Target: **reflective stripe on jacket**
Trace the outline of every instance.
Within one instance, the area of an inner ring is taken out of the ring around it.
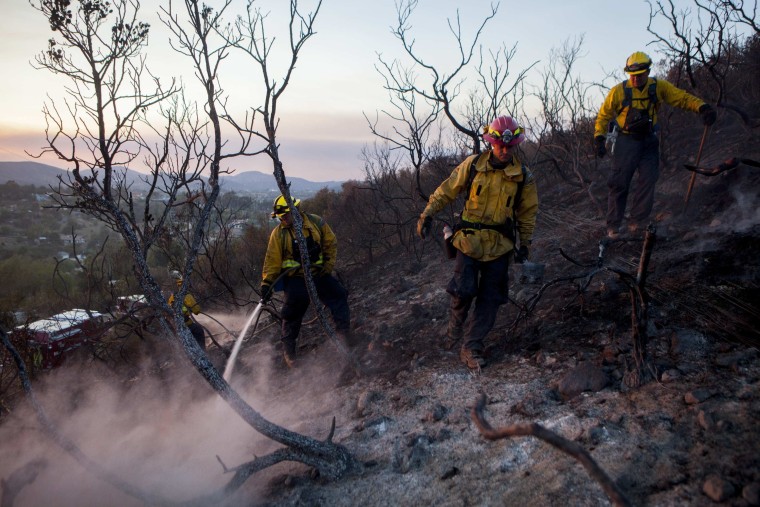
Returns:
[[[464,160],[436,190],[431,196],[423,214],[432,217],[455,199],[462,192],[466,191],[469,183],[469,167],[476,171],[462,215],[463,221],[488,226],[516,222],[521,244],[527,244],[531,241],[536,221],[538,206],[538,198],[535,182],[529,169],[523,177],[522,164],[514,155],[511,162],[505,168],[495,169],[490,162],[491,150],[480,155],[473,155]],[[493,229],[469,229],[465,228],[457,231],[453,239],[453,245],[466,254],[483,261],[489,261],[511,252],[516,247],[510,238]],[[520,182],[523,182],[520,200],[515,207],[515,200]]]
[[[594,136],[603,136],[607,134],[609,122],[615,119],[619,127],[623,126],[630,106],[622,106],[625,94],[623,83],[619,83],[614,86],[607,95],[601,107],[596,120]],[[656,82],[656,93],[657,99],[652,116],[652,127],[658,123],[658,112],[660,105],[664,102],[676,107],[689,111],[697,112],[705,102],[697,97],[678,88],[666,80],[658,78]],[[645,85],[640,89],[632,87],[630,79],[625,83],[632,91],[632,103],[637,105],[641,109],[649,109],[649,85],[653,82],[653,78],[649,77]]]
[[[273,284],[282,271],[294,267],[301,265],[301,259],[294,257],[293,248],[294,232],[280,223],[271,231],[262,271],[262,278],[264,283]],[[317,215],[301,213],[303,220],[303,231],[306,238],[311,237],[321,248],[320,259],[312,264],[312,270],[322,270],[326,273],[333,272],[337,255],[337,239],[329,225]],[[287,276],[303,276],[302,268],[292,272]]]

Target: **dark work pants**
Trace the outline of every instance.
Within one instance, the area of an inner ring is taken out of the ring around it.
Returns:
[[[285,299],[282,309],[282,329],[281,338],[286,351],[295,355],[296,347],[296,341],[299,334],[303,318],[308,308],[310,301],[304,278],[300,277],[285,277],[284,285]],[[350,312],[348,304],[348,293],[339,281],[330,275],[315,277],[315,284],[320,301],[328,307],[332,315],[336,331],[348,331],[350,324]]]
[[[457,250],[454,275],[447,287],[447,292],[451,295],[450,308],[450,322],[460,327],[466,324],[463,348],[482,352],[484,348],[484,339],[493,328],[499,307],[508,301],[509,271],[509,255],[505,255],[494,260],[485,262],[476,260]],[[466,325],[469,310],[474,300],[475,306],[471,320]]]
[[[620,134],[615,144],[612,170],[608,178],[608,208],[606,220],[608,228],[616,229],[621,226],[624,216],[630,188],[634,173],[639,172],[632,196],[632,202],[630,212],[631,222],[641,226],[646,226],[653,207],[655,186],[659,176],[659,140],[655,134],[651,134],[639,140],[630,135]]]
[[[187,325],[192,334],[201,348],[202,350],[206,351],[205,340],[204,328],[195,322],[191,322],[191,323]]]

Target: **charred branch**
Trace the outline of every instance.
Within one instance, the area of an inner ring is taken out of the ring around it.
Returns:
[[[751,167],[756,167],[760,168],[760,162],[754,160],[743,158],[729,158],[715,167],[709,168],[698,167],[693,165],[684,164],[684,167],[688,170],[706,176],[715,176],[724,172],[728,171],[737,167],[741,164],[747,165]]]
[[[0,486],[2,490],[2,495],[0,499],[0,507],[12,507],[16,497],[24,487],[32,483],[36,480],[38,474],[47,467],[47,460],[43,459],[35,459],[11,473],[7,479],[0,479]]]
[[[506,335],[513,333],[522,320],[527,319],[533,312],[544,293],[550,288],[559,284],[570,282],[575,284],[579,295],[583,294],[595,276],[605,272],[615,274],[629,289],[631,305],[631,320],[633,347],[632,360],[634,368],[628,368],[624,380],[627,386],[632,388],[639,387],[649,378],[657,379],[657,371],[647,358],[646,350],[648,338],[647,334],[648,314],[647,316],[648,300],[645,288],[646,274],[656,239],[655,228],[651,223],[646,231],[638,266],[638,270],[635,276],[618,269],[604,265],[604,256],[608,247],[613,243],[631,241],[632,238],[604,239],[599,242],[599,255],[594,263],[578,261],[560,249],[562,257],[579,267],[591,268],[587,272],[561,277],[545,282],[532,297],[522,304],[510,299],[520,310],[508,329]]]
[[[494,429],[485,418],[484,413],[487,397],[483,393],[471,410],[471,417],[483,437],[489,440],[497,440],[520,436],[530,436],[540,439],[573,458],[583,466],[589,474],[602,488],[614,505],[620,507],[628,507],[632,505],[623,492],[582,446],[561,436],[537,423],[514,424]]]

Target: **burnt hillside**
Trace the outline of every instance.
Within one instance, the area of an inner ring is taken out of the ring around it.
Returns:
[[[352,351],[363,366],[358,376],[314,321],[302,328],[297,369],[288,372],[282,364],[276,327],[264,321],[244,345],[231,382],[241,395],[275,423],[323,439],[335,417],[335,441],[347,447],[363,463],[360,473],[328,483],[302,465],[280,464],[250,479],[230,500],[227,505],[468,505],[541,504],[606,505],[610,500],[575,460],[531,436],[490,443],[481,437],[469,414],[480,395],[487,395],[486,416],[493,426],[537,422],[585,449],[635,505],[754,505],[760,502],[760,446],[756,424],[760,411],[760,310],[758,306],[758,189],[760,171],[743,165],[716,177],[699,177],[688,211],[683,213],[683,195],[690,173],[676,167],[666,171],[658,187],[655,243],[647,275],[646,378],[640,387],[629,387],[625,378],[634,369],[631,294],[619,273],[636,274],[642,249],[642,238],[628,238],[605,247],[602,269],[598,269],[599,241],[605,227],[586,191],[540,179],[541,207],[531,261],[545,265],[543,284],[523,283],[520,266],[512,266],[511,303],[503,308],[487,343],[488,367],[474,375],[458,361],[457,347],[445,342],[448,297],[444,289],[453,268],[437,241],[419,242],[419,250],[395,252],[369,268],[344,272],[350,295],[356,344]],[[229,480],[215,456],[229,467],[275,449],[274,443],[251,433],[208,389],[178,351],[159,342],[134,342],[111,367],[89,355],[37,380],[36,389],[51,418],[95,460],[123,480],[161,496],[183,501],[222,486]],[[37,505],[53,494],[67,505],[140,504],[84,470],[43,435],[23,403],[0,429],[6,455],[0,473],[6,480],[34,470],[32,481],[21,485],[15,505]],[[247,318],[247,313],[214,312],[198,318],[227,349]],[[225,367],[226,356],[213,345],[208,350],[218,370]],[[604,198],[604,189],[592,189],[597,199]]]
[[[753,505],[760,501],[760,442],[754,422],[760,414],[760,319],[757,245],[760,229],[756,214],[760,171],[742,166],[717,178],[700,178],[687,213],[682,213],[685,172],[663,180],[658,193],[655,245],[646,284],[649,298],[646,352],[655,375],[638,388],[629,388],[624,380],[633,365],[630,293],[614,270],[636,274],[643,242],[635,237],[606,247],[603,270],[586,279],[596,263],[604,222],[590,211],[589,203],[558,189],[542,189],[542,206],[532,260],[545,264],[544,282],[577,276],[573,282],[559,283],[544,290],[532,312],[516,323],[522,307],[543,289],[541,285],[520,283],[521,268],[513,267],[512,303],[503,309],[488,342],[489,366],[475,376],[459,363],[456,345],[449,349],[445,341],[448,295],[443,291],[453,264],[432,244],[421,259],[411,256],[392,259],[372,270],[350,275],[356,332],[367,375],[356,377],[345,371],[331,375],[330,403],[317,412],[343,420],[339,436],[366,464],[361,476],[325,485],[298,468],[275,473],[261,485],[268,493],[258,504],[270,505],[380,505],[414,503],[449,505],[557,504],[602,505],[609,501],[576,461],[531,437],[491,443],[480,437],[468,413],[481,392],[488,397],[487,414],[494,426],[536,421],[586,448],[635,505]],[[272,399],[304,400],[307,391],[294,394],[317,371],[322,384],[327,364],[339,364],[332,346],[317,334],[303,342],[300,352],[307,358],[303,370],[275,374]],[[269,359],[277,362],[276,345]]]

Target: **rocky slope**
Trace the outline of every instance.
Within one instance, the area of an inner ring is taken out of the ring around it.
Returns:
[[[616,271],[636,274],[642,249],[640,236],[606,246],[602,270],[595,270],[603,222],[585,215],[585,203],[552,206],[542,212],[531,259],[545,265],[544,282],[573,278],[553,285],[521,283],[521,267],[513,267],[512,303],[502,311],[488,344],[489,365],[476,375],[458,362],[457,344],[448,351],[445,336],[448,295],[443,291],[453,265],[434,245],[420,258],[400,258],[350,279],[359,353],[368,373],[357,378],[341,368],[333,345],[307,331],[300,352],[303,358],[297,371],[276,370],[271,383],[271,401],[298,406],[302,399],[329,392],[331,402],[299,422],[306,428],[324,427],[331,415],[338,419],[337,438],[366,464],[362,474],[333,483],[322,483],[300,467],[271,473],[265,484],[266,497],[250,501],[262,483],[237,496],[241,505],[557,505],[605,505],[610,500],[576,460],[532,436],[492,442],[482,439],[469,414],[480,394],[487,395],[486,416],[493,426],[535,422],[584,447],[634,505],[760,505],[760,377],[758,283],[760,224],[757,219],[757,174],[747,171],[701,185],[689,213],[683,214],[677,188],[669,197],[666,186],[658,200],[657,237],[645,286],[649,297],[646,353],[650,376],[641,387],[629,388],[624,380],[633,367],[630,292]],[[531,315],[514,323],[521,309],[542,291]],[[303,387],[312,378],[320,378],[320,394]],[[269,357],[277,362],[276,348]]]
[[[640,387],[629,387],[625,380],[634,367],[630,293],[619,273],[636,274],[642,247],[641,239],[631,238],[606,246],[600,270],[597,264],[602,221],[592,214],[584,192],[572,194],[546,187],[531,260],[545,265],[543,283],[523,283],[519,266],[512,267],[512,303],[504,307],[488,340],[488,366],[479,373],[469,372],[458,360],[457,347],[445,342],[448,297],[444,290],[453,265],[433,241],[419,257],[401,255],[362,272],[348,274],[356,344],[351,350],[363,365],[358,376],[314,323],[304,326],[296,370],[282,367],[274,327],[262,322],[256,335],[245,342],[231,382],[255,408],[272,421],[317,438],[325,438],[335,417],[335,440],[350,449],[363,464],[361,473],[328,483],[304,466],[282,463],[249,480],[226,505],[608,505],[607,495],[576,460],[534,437],[486,441],[474,425],[469,411],[482,394],[487,397],[485,416],[494,426],[536,422],[584,448],[634,505],[760,505],[760,356],[759,265],[758,173],[738,170],[698,186],[689,214],[680,213],[682,187],[662,185],[658,198],[657,236],[647,277],[647,370],[651,374]],[[186,366],[181,355],[169,360],[156,352],[153,362],[135,366],[128,382],[117,382],[112,372],[93,363],[51,374],[38,385],[42,402],[64,433],[74,438],[91,457],[128,482],[180,502],[224,485],[228,479],[218,460],[229,467],[277,448],[241,423]],[[0,429],[3,452],[0,477],[8,479],[23,466],[38,466],[34,481],[20,491],[14,505],[138,505],[136,501],[94,477],[41,435],[32,416],[21,407]],[[238,333],[246,316],[213,315],[229,329]],[[211,319],[202,320],[227,347],[232,341]],[[221,370],[225,357],[213,346],[209,352]]]

